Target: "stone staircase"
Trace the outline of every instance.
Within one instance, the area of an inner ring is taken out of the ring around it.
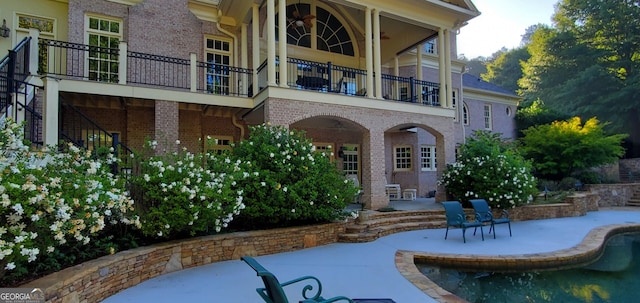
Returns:
[[[631,206],[640,207],[640,189],[635,189],[634,192],[633,196],[627,201],[626,206]]]
[[[361,212],[359,217],[351,224],[346,227],[345,233],[339,236],[338,242],[357,243],[370,242],[387,235],[400,232],[423,229],[442,228],[446,228],[446,218],[444,210],[409,210],[405,211],[393,211],[389,212],[369,211]]]

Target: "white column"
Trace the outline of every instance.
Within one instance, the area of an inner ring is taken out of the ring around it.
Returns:
[[[277,86],[276,77],[276,54],[275,31],[275,0],[267,0],[267,26],[265,30],[267,31],[266,35],[267,39],[267,49],[268,71],[268,86]]]
[[[278,13],[279,41],[279,58],[280,62],[279,69],[279,77],[280,81],[279,83],[280,87],[288,87],[287,80],[288,80],[287,71],[287,37],[286,28],[287,24],[286,15],[286,0],[279,0],[278,3],[279,4],[278,8],[279,14]]]
[[[118,71],[118,78],[119,84],[126,84],[127,82],[127,49],[128,51],[127,43],[123,41],[119,42]]]
[[[446,100],[446,108],[452,108],[452,81],[451,58],[451,32],[448,28],[444,31],[445,35],[445,43],[444,47],[445,51],[445,68],[447,88],[446,93],[447,93]]]
[[[29,63],[29,73],[32,75],[37,75],[38,71],[38,62],[39,40],[39,36],[40,30],[33,28],[29,28],[29,36],[31,37],[30,46],[30,53],[29,55],[31,59]]]
[[[422,66],[423,58],[423,50],[424,46],[425,45],[421,44],[417,46],[416,52],[417,54],[416,59],[416,63],[417,69],[416,78],[419,80],[424,80],[423,75],[423,70]]]
[[[375,95],[377,99],[382,99],[382,80],[381,57],[380,34],[380,17],[378,9],[373,9],[373,41],[374,43],[373,48],[373,52],[375,75],[375,85],[376,91]]]
[[[240,63],[241,68],[246,69],[248,68],[248,48],[247,44],[248,40],[248,23],[242,23],[241,28],[241,65]],[[242,72],[241,81],[240,93],[245,93],[252,94],[248,90],[248,75]]]
[[[190,91],[193,92],[197,92],[197,86],[198,82],[197,73],[197,54],[195,53],[190,53]]]
[[[439,75],[440,88],[439,93],[440,106],[445,108],[446,96],[447,96],[446,91],[446,79],[445,56],[445,48],[444,29],[440,28],[439,30],[437,44],[438,49]]]
[[[260,47],[259,40],[260,42],[259,15],[259,5],[254,2],[252,9],[252,65],[253,69],[252,90],[252,96],[255,96],[259,91],[259,87],[258,68],[261,64],[260,59]]]
[[[43,113],[43,137],[45,146],[53,145],[57,145],[59,136],[58,132],[59,100],[59,79],[48,77],[43,77],[44,92]]]
[[[371,98],[374,94],[373,79],[373,53],[372,46],[371,13],[371,9],[367,7],[365,9],[365,48],[366,72],[367,70],[366,79],[366,93],[367,97]]]
[[[396,55],[394,58],[394,76],[399,76],[399,57]],[[399,96],[400,96],[400,87],[397,85],[394,86],[393,95],[394,93],[393,97],[396,98]]]

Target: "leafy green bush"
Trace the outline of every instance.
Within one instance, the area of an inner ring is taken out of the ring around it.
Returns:
[[[242,160],[232,161],[227,156],[201,153],[194,154],[183,148],[179,151],[153,155],[158,141],[146,141],[144,152],[135,154],[140,170],[130,177],[131,192],[136,202],[136,208],[143,224],[142,231],[145,236],[163,239],[172,239],[210,232],[221,232],[243,208],[243,192],[238,183],[251,174]],[[178,146],[181,142],[175,141]]]
[[[109,236],[107,232],[118,226],[132,225],[140,228],[140,220],[132,214],[133,202],[125,190],[125,181],[110,172],[110,165],[117,161],[111,154],[105,156],[105,160],[94,160],[90,151],[81,150],[72,145],[68,145],[65,152],[53,153],[45,149],[37,152],[30,152],[29,147],[20,140],[24,137],[22,126],[8,120],[2,125],[0,133],[0,279],[3,285],[18,280],[34,271],[54,269],[57,263],[65,263],[63,254],[71,249],[81,251],[92,246],[93,242],[103,242],[102,247],[109,247]],[[51,256],[61,255],[58,260],[50,260]],[[33,262],[48,259],[49,263]],[[106,254],[113,251],[102,251]]]
[[[240,182],[244,192],[244,202],[246,207],[233,225],[240,229],[279,227],[310,223],[331,221],[342,216],[342,212],[358,191],[351,181],[346,180],[343,173],[337,169],[326,154],[317,152],[310,140],[306,138],[303,132],[295,130],[288,130],[281,126],[274,126],[265,124],[252,127],[249,139],[240,142],[232,148],[231,157],[236,161],[241,159],[250,163],[252,170],[259,174],[252,174]]]
[[[571,176],[578,171],[608,163],[612,163],[625,153],[621,144],[623,139],[628,135],[622,134],[606,136],[604,129],[605,124],[600,124],[596,118],[591,118],[582,125],[580,117],[574,117],[566,121],[557,121],[550,124],[540,125],[523,130],[524,137],[520,139],[522,146],[522,154],[528,159],[533,160],[536,176],[540,178],[559,180],[565,177]]]
[[[531,173],[531,164],[520,156],[513,145],[501,140],[498,134],[493,134],[483,131],[478,131],[462,146],[458,161],[448,165],[439,182],[446,187],[447,192],[451,197],[464,203],[471,199],[480,198],[487,200],[490,205],[497,208],[508,208],[517,206],[528,202],[537,191],[536,186],[536,180]]]

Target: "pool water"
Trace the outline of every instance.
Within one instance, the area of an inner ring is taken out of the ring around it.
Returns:
[[[479,303],[490,302],[494,303],[505,302],[511,303],[552,302],[572,303],[627,302],[640,302],[640,234],[616,235],[608,240],[603,256],[595,262],[585,267],[565,270],[532,272],[508,273],[467,272],[456,269],[440,268],[423,264],[416,264],[423,274],[446,290],[470,302]]]

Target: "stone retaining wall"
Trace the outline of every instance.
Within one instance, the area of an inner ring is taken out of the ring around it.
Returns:
[[[335,243],[339,234],[344,233],[346,222],[259,231],[241,232],[195,238],[182,241],[169,242],[130,250],[92,260],[60,271],[31,282],[19,287],[44,289],[47,302],[81,303],[98,302],[122,290],[163,274],[189,268],[227,260],[237,260],[244,255],[256,256],[274,254]]]
[[[616,184],[595,184],[587,185],[586,189],[590,192],[594,194],[598,197],[598,206],[601,207],[622,206],[626,206],[626,204],[633,195],[635,191],[640,191],[640,183],[620,183]]]

